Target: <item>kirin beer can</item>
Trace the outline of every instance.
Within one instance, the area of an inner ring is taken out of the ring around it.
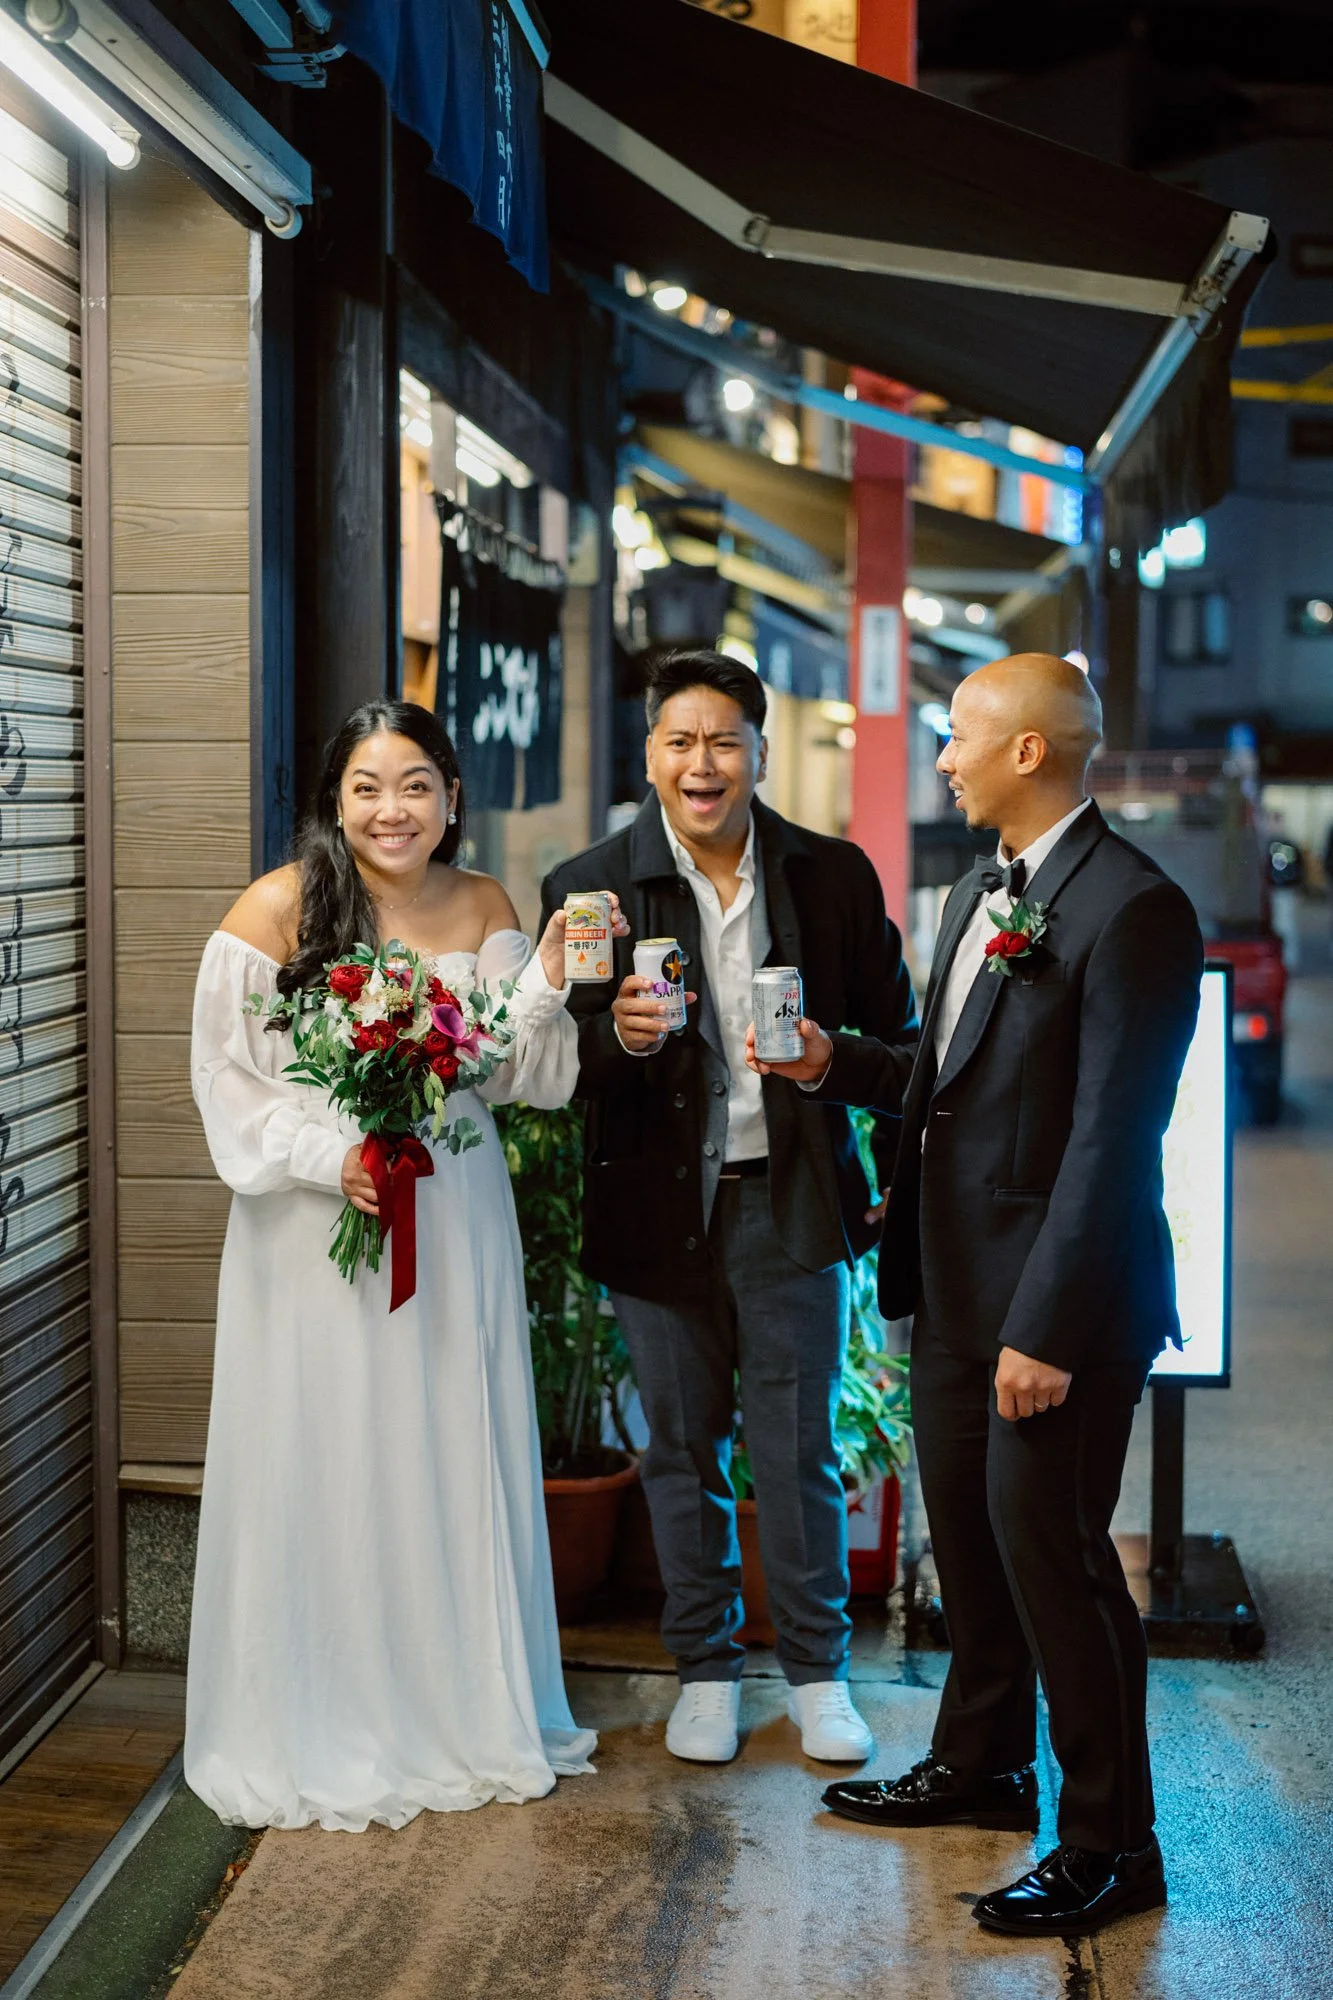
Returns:
[[[683,963],[679,943],[675,938],[644,939],[635,946],[633,957],[635,974],[651,980],[651,996],[667,1002],[667,1013],[664,1025],[669,1032],[684,1029],[687,1017]]]
[[[793,1062],[801,1059],[806,1049],[799,1027],[803,1012],[802,980],[798,967],[762,967],[753,976],[752,1000],[756,1060],[770,1063]]]
[[[614,972],[613,932],[610,893],[604,890],[572,893],[566,897],[565,966],[566,979],[571,982],[589,982],[610,981]]]

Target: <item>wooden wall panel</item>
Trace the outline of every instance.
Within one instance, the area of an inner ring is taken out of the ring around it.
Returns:
[[[201,189],[166,161],[145,156],[132,176],[114,184],[110,254],[112,299],[129,296],[222,298],[248,296],[248,233]]]
[[[248,737],[250,693],[249,594],[180,594],[118,596],[114,606],[114,696],[118,725],[124,741],[180,740],[183,718],[188,718],[191,738],[239,742]]]
[[[247,298],[149,297],[120,299],[117,310],[117,349],[112,361],[111,399],[113,435],[119,443],[172,444],[191,437],[200,445],[248,445],[249,405],[247,354],[249,308]]]
[[[219,1258],[231,1196],[213,1173],[189,1086],[189,1026],[195,976],[203,943],[250,876],[250,321],[248,232],[165,161],[146,159],[133,176],[112,177],[110,330],[117,1029],[121,1453],[139,1484],[161,1466],[178,1482],[204,1455]],[[153,995],[150,1020],[140,1010],[143,992]]]
[[[211,883],[229,884],[248,878],[250,854],[248,746],[199,742],[131,744],[117,744],[115,841],[117,886],[190,888]]]
[[[116,892],[117,1031],[131,1033],[144,1028],[143,995],[151,992],[155,1022],[163,1033],[189,1033],[197,968],[205,943],[244,885],[218,889],[123,889]]]
[[[231,1193],[219,1180],[136,1180],[124,1178],[119,1191],[120,1310],[122,1323],[135,1319],[213,1321],[216,1309],[218,1264],[231,1200]]]
[[[202,1179],[212,1176],[212,1166],[189,1082],[189,1038],[187,1033],[123,1034],[117,1037],[117,1121],[119,1169],[122,1175],[136,1178],[162,1176]]]
[[[248,514],[240,509],[177,508],[169,504],[127,503],[114,511],[112,540],[114,570],[119,591],[147,590],[154,586],[171,592],[194,588],[206,592],[246,590],[249,572]]]
[[[211,1320],[192,1323],[126,1320],[121,1325],[120,1372],[121,1460],[155,1463],[187,1463],[203,1459],[210,1399],[214,1329]]]

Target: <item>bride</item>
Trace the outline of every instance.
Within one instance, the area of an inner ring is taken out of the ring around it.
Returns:
[[[520,1243],[506,1166],[484,1099],[556,1106],[570,1097],[577,1069],[574,1025],[564,1010],[563,915],[552,918],[535,957],[499,882],[456,866],[463,804],[455,749],[430,712],[385,701],[357,709],[332,742],[296,863],[259,879],[240,898],[206,946],[196,991],[192,1080],[215,1168],[234,1193],[220,1276],[214,1384],[201,1513],[188,1679],[185,1773],[190,1786],[225,1821],[251,1826],[400,1827],[420,1813],[539,1798],[562,1776],[589,1771],[596,1736],[575,1726],[563,1688],[541,1483]],[[249,995],[294,994],[358,942],[394,938],[435,957],[446,982],[515,980],[516,1043],[489,1084],[450,1103],[483,1126],[483,1144],[458,1156],[436,1145],[433,1176],[418,1181],[417,1292],[390,1317],[388,1264],[347,1284],[327,1254],[344,1195],[374,1214],[374,1185],[359,1159],[360,1134],[315,1093],[284,1078],[292,1039],[242,1011]]]

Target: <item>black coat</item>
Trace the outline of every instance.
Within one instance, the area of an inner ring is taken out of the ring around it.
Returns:
[[[617,1039],[610,1008],[639,938],[674,935],[688,955],[688,984],[702,995],[704,978],[697,903],[676,868],[654,793],[630,826],[556,868],[543,883],[543,920],[573,891],[608,887],[617,893],[633,934],[617,944],[614,980],[575,986],[570,1004],[579,1021],[580,1072],[575,1095],[586,1101],[583,1265],[590,1275],[633,1296],[668,1302],[705,1293],[710,1283],[703,1187],[704,1071],[697,1004],[684,1031],[647,1059],[627,1055]],[[798,965],[803,973],[807,1014],[824,1025],[875,1036],[884,1070],[906,1085],[917,1037],[915,1005],[896,927],[886,918],[882,890],[869,858],[851,843],[804,831],[756,801],[754,812],[772,946],[767,963]],[[814,1271],[861,1255],[874,1240],[875,1228],[864,1221],[869,1193],[845,1108],[816,1099],[780,1079],[766,1078],[763,1085],[773,1213],[792,1257]]]
[[[906,1096],[898,1162],[885,1223],[880,1269],[881,1309],[892,1318],[923,1308],[941,1341],[958,1353],[993,1359],[1004,1345],[1063,1368],[1154,1355],[1179,1337],[1172,1242],[1163,1207],[1161,1145],[1197,1016],[1204,949],[1191,902],[1150,858],[1111,831],[1094,803],[1077,819],[1033,877],[1026,900],[1049,904],[1047,936],[1009,978],[983,969],[970,991],[938,1076],[931,1042],[951,958],[982,891],[974,874],[957,883],[945,907],[926,1000],[920,1053]],[[850,1103],[897,1104],[898,1065],[866,1044],[839,1050],[821,1093]]]

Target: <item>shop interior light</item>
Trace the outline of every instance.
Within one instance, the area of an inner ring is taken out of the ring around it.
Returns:
[[[1085,674],[1090,673],[1090,663],[1085,653],[1078,649],[1073,649],[1065,653],[1064,657],[1069,663],[1074,665]]]
[[[937,599],[910,588],[903,595],[903,609],[910,620],[930,628],[938,628],[944,621],[945,614],[944,605]]]
[[[978,602],[971,602],[965,608],[964,615],[969,623],[978,626],[984,625],[987,621],[989,613],[986,606]]]
[[[837,700],[825,700],[820,703],[820,714],[823,719],[831,723],[844,726],[853,725],[857,719],[857,709],[853,703]]]
[[[613,533],[620,548],[631,550],[646,546],[653,540],[653,525],[648,515],[622,502],[613,507],[612,520]]]
[[[1141,584],[1149,588],[1156,589],[1161,587],[1165,578],[1166,563],[1160,545],[1140,554],[1138,558],[1138,572]]]
[[[493,488],[499,484],[502,476],[500,470],[493,464],[489,463],[459,442],[455,452],[455,461],[458,471],[477,484],[487,488]]]
[[[634,550],[634,562],[641,571],[649,571],[659,569],[668,565],[671,559],[661,542],[653,541]]]
[[[9,17],[0,12],[0,62],[55,110],[100,147],[113,167],[131,169],[139,159],[139,133],[62,64],[58,57]]]
[[[951,732],[949,712],[941,702],[929,701],[922,704],[918,712],[922,722],[932,730],[939,739],[946,739]]]
[[[1165,533],[1160,544],[1165,565],[1170,568],[1191,568],[1200,566],[1205,562],[1207,549],[1206,523],[1200,518],[1193,518]]]
[[[533,474],[527,466],[494,439],[461,414],[457,418],[457,441],[456,460],[460,469],[487,487],[495,486],[503,478],[516,488],[525,489],[533,484]],[[477,472],[464,462],[464,454],[483,469]]]
[[[1318,599],[1307,600],[1305,607],[1306,616],[1316,625],[1326,628],[1333,628],[1333,604],[1326,600]]]
[[[758,672],[758,658],[754,648],[742,639],[729,635],[721,640],[718,650],[729,657],[734,658],[754,671]]]
[[[679,311],[686,303],[688,296],[686,288],[677,284],[662,284],[652,288],[651,292],[652,304],[665,313],[673,313]]]
[[[754,384],[742,377],[736,376],[727,378],[724,382],[722,392],[724,404],[728,411],[738,414],[747,411],[753,407],[755,400]]]
[[[856,747],[857,733],[854,727],[844,726],[837,729],[835,736],[836,746],[845,751],[851,751]]]

